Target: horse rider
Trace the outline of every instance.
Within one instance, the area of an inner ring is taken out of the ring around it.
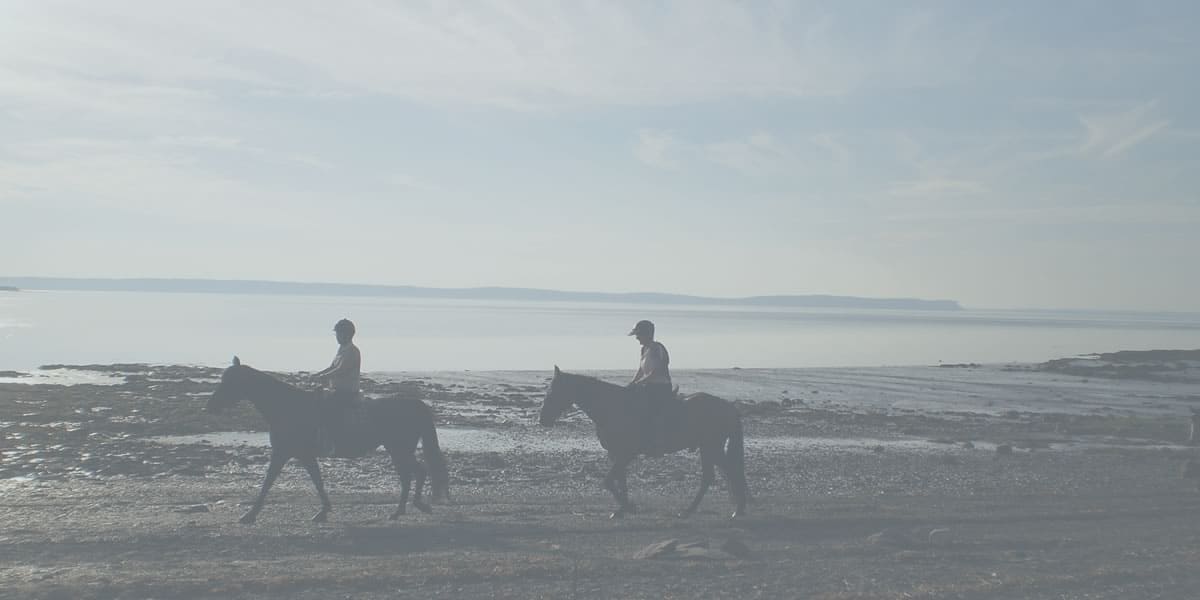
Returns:
[[[360,384],[361,352],[352,340],[356,332],[355,325],[350,320],[343,318],[336,323],[333,330],[339,346],[331,365],[327,368],[312,375],[315,380],[328,386],[330,391],[322,397],[323,427],[318,428],[322,438],[322,449],[328,451],[332,450],[333,433],[339,429],[345,412],[358,397]]]
[[[666,348],[661,342],[655,341],[655,326],[650,320],[640,320],[628,335],[635,336],[641,346],[641,354],[639,367],[635,376],[628,386],[634,392],[645,408],[647,417],[643,424],[643,438],[647,454],[661,455],[663,445],[658,434],[663,428],[663,422],[670,405],[674,400],[674,394],[669,368],[670,357]]]

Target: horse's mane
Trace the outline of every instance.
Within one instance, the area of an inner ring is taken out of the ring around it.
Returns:
[[[271,379],[281,383],[286,383],[275,374],[266,371],[260,370],[245,364],[235,365],[235,368],[240,368],[258,377]]]
[[[559,371],[560,375],[563,376],[582,381],[583,383],[594,384],[616,388],[624,388],[621,385],[606,381],[593,376],[574,373],[569,373],[565,371]]]
[[[603,380],[597,377],[574,373],[570,373],[560,370],[558,375],[567,377],[571,379],[581,381],[573,381],[573,383],[583,383],[618,389],[624,391],[628,388],[622,385]],[[684,397],[679,394],[679,387],[676,385],[673,389],[673,394],[679,397]]]
[[[291,384],[283,380],[276,374],[260,370],[245,364],[241,364],[232,368],[241,368],[261,382],[275,387],[282,390],[305,393],[314,393],[310,390],[307,390]]]

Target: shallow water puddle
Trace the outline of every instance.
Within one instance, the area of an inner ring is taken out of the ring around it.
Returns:
[[[564,430],[540,430],[535,434],[528,431],[514,430],[501,431],[462,427],[443,427],[438,429],[439,446],[444,450],[469,453],[502,452],[559,452],[580,451],[601,452],[602,448],[594,437]],[[773,436],[747,439],[745,443],[748,451],[798,451],[829,450],[870,452],[880,448],[890,451],[902,451],[926,453],[962,447],[920,439],[827,438]],[[199,444],[226,447],[246,446],[267,447],[269,440],[267,432],[230,431],[180,436],[160,436],[148,439],[153,442],[168,445]],[[977,450],[994,450],[994,445],[977,444]]]
[[[116,386],[126,383],[126,376],[94,371],[71,369],[40,369],[22,373],[19,377],[0,377],[0,384],[41,385],[61,385],[65,386],[84,385],[93,385]]]
[[[562,452],[574,450],[597,451],[601,449],[596,439],[567,434],[563,431],[547,430],[544,435],[459,427],[441,427],[437,430],[439,445],[443,450],[473,453],[522,451],[537,452]],[[148,439],[156,443],[173,445],[184,444],[200,444],[229,447],[234,446],[252,446],[265,447],[270,443],[267,432],[244,432],[232,431],[180,436],[160,436]]]

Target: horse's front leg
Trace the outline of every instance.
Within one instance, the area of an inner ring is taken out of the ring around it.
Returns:
[[[711,484],[715,482],[714,461],[715,463],[714,455],[721,451],[720,449],[714,450],[709,447],[701,447],[702,478],[700,487],[696,495],[690,505],[678,515],[681,518],[686,518],[691,516],[697,509]]]
[[[627,477],[628,476],[627,469],[628,465],[620,472],[617,482],[617,487],[629,512],[636,512],[636,505],[629,499],[629,495]]]
[[[319,464],[315,457],[310,457],[303,459],[303,465],[312,480],[317,491],[322,504],[322,508],[317,514],[312,517],[312,522],[323,523],[327,521],[328,515],[332,508],[331,503],[324,488],[322,478],[320,471]]]
[[[633,457],[612,457],[612,465],[609,472],[604,481],[605,488],[611,492],[618,504],[618,509],[610,515],[611,519],[622,518],[625,514],[636,512],[636,507],[629,501],[626,482],[626,470]]]
[[[268,469],[263,483],[261,489],[250,510],[243,515],[240,519],[241,524],[253,524],[256,520],[257,516],[262,509],[269,490],[280,473],[283,467],[290,458],[279,453],[272,452]]]
[[[603,479],[603,487],[612,494],[614,498],[619,504],[622,503],[622,499],[616,479],[615,466],[610,466],[610,470]]]

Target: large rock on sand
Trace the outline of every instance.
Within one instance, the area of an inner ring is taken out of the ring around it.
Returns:
[[[679,543],[678,539],[671,539],[649,545],[634,554],[633,558],[638,559],[649,559],[664,558],[673,554]]]

